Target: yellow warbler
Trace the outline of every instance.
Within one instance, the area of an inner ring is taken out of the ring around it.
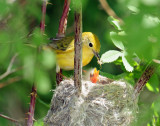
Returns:
[[[55,39],[48,45],[49,47],[55,50],[57,60],[57,64],[61,69],[68,70],[73,70],[74,68],[74,36],[70,36],[72,37],[65,37],[59,40],[55,40]],[[96,56],[99,61],[99,56],[98,54],[100,50],[100,43],[96,35],[90,32],[83,32],[82,35],[82,66],[84,66],[88,64],[90,62],[94,55]]]

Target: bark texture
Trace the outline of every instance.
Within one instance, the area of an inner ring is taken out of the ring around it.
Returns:
[[[82,75],[82,11],[81,7],[76,11],[75,12],[75,40],[74,47],[75,51],[74,62],[74,82],[76,89],[77,87],[78,92],[77,92],[78,94],[78,96],[81,91],[81,87],[82,83],[81,85]]]

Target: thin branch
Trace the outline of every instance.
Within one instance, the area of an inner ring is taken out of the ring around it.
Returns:
[[[56,82],[58,86],[63,79],[62,73],[62,69],[60,69],[60,71],[56,73]],[[57,67],[57,66],[56,65],[56,67]]]
[[[145,70],[138,81],[137,82],[135,86],[134,92],[134,96],[136,99],[138,95],[139,95],[143,88],[149,80],[153,74],[155,70],[155,66],[151,65],[149,65]]]
[[[69,12],[69,8],[71,0],[65,0],[64,2],[64,6],[62,15],[59,23],[59,27],[57,36],[58,38],[65,37],[65,33],[67,25],[67,20]],[[62,73],[62,69],[60,69],[59,72],[56,73],[56,80],[58,86],[63,79]]]
[[[62,16],[60,20],[58,33],[57,37],[64,37],[65,35],[65,33],[67,25],[67,21],[69,10],[69,8],[71,0],[65,0],[64,2],[64,6]]]
[[[74,46],[75,50],[74,61],[74,84],[75,86],[78,90],[78,96],[81,91],[81,87],[82,83],[81,85],[82,73],[82,5],[78,5],[75,11],[75,39]]]
[[[27,126],[33,126],[34,117],[35,105],[36,101],[37,91],[36,87],[33,83],[31,95],[30,106],[28,114],[27,112],[28,116],[27,121]],[[47,0],[43,0],[42,9],[42,15],[40,27],[42,35],[43,33],[44,35],[45,29],[45,18],[46,12]],[[41,50],[41,47],[38,47],[37,52],[37,56],[38,54]],[[39,62],[36,62],[36,66],[38,63]]]
[[[101,5],[108,15],[113,17],[117,19],[122,23],[123,23],[123,20],[119,17],[118,17],[114,11],[109,5],[107,1],[108,0],[99,0]]]
[[[33,84],[32,89],[32,91],[30,95],[31,95],[31,98],[29,112],[27,113],[28,115],[27,122],[27,126],[32,126],[33,125],[34,117],[34,113],[36,100],[37,92],[36,88]]]
[[[8,120],[17,124],[20,124],[19,121],[14,119],[2,114],[0,114],[0,117],[4,118]]]
[[[15,77],[11,78],[4,82],[0,83],[0,88],[2,88],[8,85],[18,81],[21,80],[21,77]]]
[[[16,72],[18,70],[16,69],[12,69],[13,63],[14,63],[16,58],[18,54],[15,54],[12,58],[6,71],[6,72],[1,75],[0,76],[0,80],[1,80],[6,77],[10,74]]]
[[[45,20],[46,10],[47,0],[43,0],[42,9],[42,16],[41,20],[40,27],[42,34],[44,33],[45,29]]]

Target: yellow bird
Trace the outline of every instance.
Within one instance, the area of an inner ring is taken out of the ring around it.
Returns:
[[[74,36],[70,36],[72,37],[65,37],[59,40],[52,40],[52,42],[47,45],[54,50],[56,54],[57,64],[61,69],[68,70],[73,70],[74,68]],[[90,32],[83,32],[82,35],[82,66],[84,66],[88,64],[92,59],[94,55],[96,56],[99,61],[99,54],[98,54],[100,50],[100,42],[95,34],[94,34]]]

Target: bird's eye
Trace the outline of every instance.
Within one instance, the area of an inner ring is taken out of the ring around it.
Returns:
[[[93,44],[91,43],[88,44],[90,45],[88,46],[93,47]]]

